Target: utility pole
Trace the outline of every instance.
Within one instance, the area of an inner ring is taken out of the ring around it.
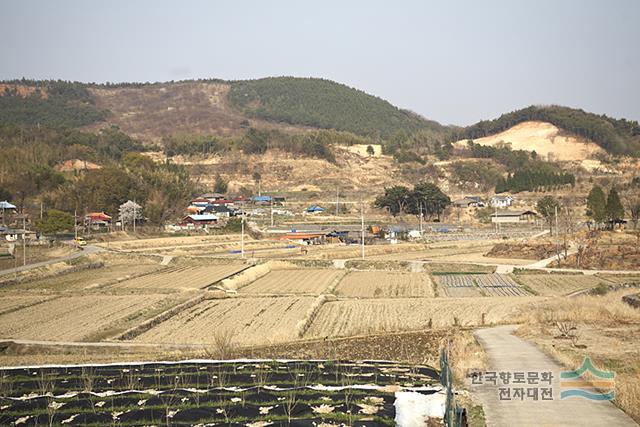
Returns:
[[[23,240],[23,266],[26,266],[26,218],[27,217],[23,216],[23,232],[22,236]]]
[[[273,196],[271,196],[270,202],[271,200],[270,207],[270,226],[273,227],[274,225],[274,220],[273,203]]]
[[[365,237],[364,232],[365,234],[364,219],[364,204],[361,200],[361,258],[365,260]]]
[[[77,226],[77,209],[75,209],[74,212],[74,238],[77,244],[78,235]]]
[[[555,231],[556,239],[559,235],[558,222],[558,208],[556,204],[555,209]]]
[[[136,203],[134,198],[133,204],[134,202],[133,209],[133,232],[135,235],[136,229]]]
[[[43,217],[43,203],[41,200],[40,205],[40,218],[42,221]]]
[[[244,230],[245,226],[244,225],[245,220],[244,211],[241,217],[241,258],[245,259],[244,244]]]

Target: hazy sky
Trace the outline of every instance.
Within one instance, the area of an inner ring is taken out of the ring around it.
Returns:
[[[281,75],[324,77],[353,86],[445,124],[467,124],[532,104],[562,104],[619,117],[640,120],[640,0],[594,1],[581,0],[383,1],[161,1],[11,0],[0,3],[0,79],[27,77],[101,82],[138,81],[159,81],[198,78],[242,79]]]

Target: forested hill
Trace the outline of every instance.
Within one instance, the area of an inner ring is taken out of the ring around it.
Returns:
[[[640,158],[640,127],[636,121],[629,121],[625,119],[616,119],[603,115],[599,115],[563,106],[532,106],[504,114],[495,120],[483,121],[462,129],[455,135],[455,139],[471,139],[480,138],[504,131],[520,123],[527,121],[542,121],[550,123],[562,130],[593,141],[611,154],[624,155],[631,155]]]
[[[347,131],[362,135],[378,135],[384,138],[388,137],[402,129],[410,133],[426,127],[437,130],[444,128],[439,124],[425,119],[415,114],[398,108],[384,100],[361,91],[329,80],[315,78],[271,77],[256,80],[238,81],[232,83],[228,96],[229,102],[247,116],[299,125]]]
[[[79,127],[103,120],[107,117],[107,112],[96,108],[94,100],[88,92],[85,84],[61,81],[43,81],[22,80],[16,81],[0,82],[0,125],[45,126],[60,128],[68,128]]]

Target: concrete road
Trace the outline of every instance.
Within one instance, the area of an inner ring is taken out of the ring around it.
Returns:
[[[634,426],[638,426],[628,415],[608,401],[597,401],[576,397],[561,400],[559,378],[563,368],[535,346],[513,335],[514,326],[500,326],[476,331],[476,337],[487,353],[489,365],[487,372],[526,372],[552,372],[554,377],[550,386],[545,383],[537,386],[524,385],[525,389],[538,387],[539,393],[542,387],[552,387],[553,400],[534,400],[533,395],[529,398],[510,400],[501,400],[499,396],[499,387],[511,388],[511,393],[522,385],[517,384],[502,385],[502,381],[498,380],[499,386],[483,379],[481,385],[470,385],[471,391],[483,404],[488,426]]]
[[[70,260],[78,258],[92,253],[101,252],[106,249],[96,246],[88,245],[81,250],[77,252],[72,253],[66,256],[45,261],[29,264],[15,268],[0,270],[0,276],[28,270],[45,266],[56,263]]]

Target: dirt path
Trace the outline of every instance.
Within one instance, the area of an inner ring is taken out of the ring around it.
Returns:
[[[483,404],[488,426],[637,426],[635,422],[621,410],[608,401],[597,401],[576,397],[560,400],[560,387],[559,382],[560,372],[564,369],[536,347],[511,334],[516,326],[501,326],[477,330],[475,336],[487,353],[489,362],[488,372],[531,372],[552,372],[554,377],[552,382],[553,400],[542,401],[529,398],[514,400],[499,400],[499,387],[510,387],[512,391],[520,385],[511,384],[504,386],[489,384],[471,385],[471,391]],[[534,387],[549,387],[546,383]]]

